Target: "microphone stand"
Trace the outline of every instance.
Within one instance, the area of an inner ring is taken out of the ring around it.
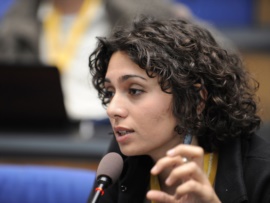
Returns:
[[[98,201],[101,195],[102,196],[104,193],[104,189],[106,189],[111,183],[112,182],[110,178],[106,176],[102,176],[100,177],[99,177],[97,181],[98,185],[95,189],[95,193],[92,199],[91,203],[98,203]]]

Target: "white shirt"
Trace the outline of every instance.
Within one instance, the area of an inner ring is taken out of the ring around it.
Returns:
[[[97,41],[96,36],[106,36],[109,32],[110,26],[106,17],[106,13],[103,5],[99,7],[97,13],[80,40],[72,60],[61,74],[61,83],[63,91],[65,107],[70,118],[75,120],[92,119],[97,120],[107,118],[107,115],[105,110],[97,96],[97,92],[92,85],[88,64],[88,58],[96,46]],[[48,49],[43,30],[40,37],[40,57],[42,62],[47,63],[48,61]],[[75,19],[75,15],[67,15],[61,17],[61,29],[68,31]],[[48,2],[45,4],[41,4],[38,14],[40,21],[44,22],[47,13],[52,9],[52,5]]]

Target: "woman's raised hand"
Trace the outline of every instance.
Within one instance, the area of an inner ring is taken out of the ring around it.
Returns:
[[[219,203],[220,201],[217,196],[212,186],[203,170],[204,151],[201,147],[181,144],[167,152],[166,156],[157,161],[157,162],[150,172],[154,175],[158,175],[162,173],[168,174],[160,184],[163,191],[151,190],[147,193],[147,198],[155,201],[159,203],[183,203],[181,202],[190,203]],[[169,194],[165,188],[175,188]]]

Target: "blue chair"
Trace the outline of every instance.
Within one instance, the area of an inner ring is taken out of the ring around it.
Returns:
[[[26,165],[0,165],[0,202],[3,203],[86,203],[93,186],[95,178],[95,171],[80,169],[57,167]]]

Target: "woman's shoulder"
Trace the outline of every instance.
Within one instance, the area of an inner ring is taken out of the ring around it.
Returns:
[[[268,141],[262,137],[255,134],[253,134],[249,139],[245,139],[243,143],[244,149],[245,158],[248,159],[258,159],[266,161],[270,163],[270,145],[269,141]]]
[[[257,135],[254,135],[245,141],[244,140],[243,148],[244,152],[243,169],[245,183],[246,187],[246,191],[248,195],[250,202],[270,202],[270,195],[269,197],[270,191],[270,144],[264,138]]]

